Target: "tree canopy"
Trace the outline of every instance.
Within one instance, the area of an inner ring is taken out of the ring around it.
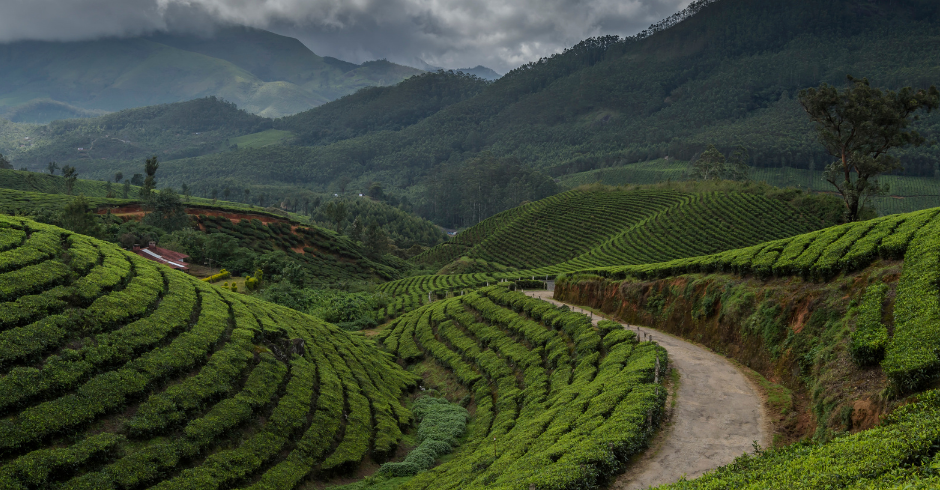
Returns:
[[[855,221],[867,198],[887,190],[875,180],[878,175],[902,169],[900,159],[890,151],[907,146],[922,146],[927,139],[909,126],[914,113],[922,109],[929,113],[940,105],[940,95],[934,85],[927,89],[916,90],[906,87],[897,92],[872,88],[867,78],[858,79],[848,76],[850,86],[842,90],[824,83],[820,87],[801,90],[799,97],[802,106],[816,126],[820,141],[828,153],[837,159],[826,167],[825,178],[836,188],[845,202],[847,221]]]

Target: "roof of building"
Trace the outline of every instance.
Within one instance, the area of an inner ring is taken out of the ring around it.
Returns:
[[[181,253],[154,246],[142,248],[135,247],[134,252],[138,255],[153,261],[158,262],[178,270],[188,271],[189,269],[184,260],[190,256]]]

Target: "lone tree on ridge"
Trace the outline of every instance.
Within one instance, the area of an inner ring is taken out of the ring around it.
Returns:
[[[856,221],[866,200],[872,196],[886,193],[888,189],[875,179],[879,175],[903,168],[899,159],[888,152],[909,145],[920,146],[927,142],[917,131],[907,129],[913,113],[921,109],[929,112],[940,105],[940,95],[936,87],[916,91],[906,87],[897,92],[872,89],[867,79],[856,79],[849,76],[850,87],[840,91],[824,82],[820,87],[802,90],[799,95],[800,102],[812,121],[816,124],[820,139],[829,154],[837,158],[825,170],[825,179],[836,188],[844,200],[846,221]]]

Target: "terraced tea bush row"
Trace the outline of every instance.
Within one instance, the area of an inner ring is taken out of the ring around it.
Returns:
[[[940,348],[940,331],[937,327],[940,322],[940,221],[935,220],[918,230],[905,254],[904,267],[897,289],[897,297],[894,308],[895,322],[894,334],[888,345],[882,366],[886,375],[902,390],[912,390],[920,387],[940,370],[940,358],[937,353]]]
[[[64,476],[70,475],[74,470],[101,460],[106,460],[112,458],[120,445],[125,442],[125,436],[111,433],[102,433],[82,440],[68,447],[37,450],[24,456],[5,466],[0,469],[0,477],[3,481],[4,488],[15,490],[34,488],[41,488]]]
[[[667,363],[664,350],[652,343],[637,343],[635,335],[618,328],[595,329],[584,315],[563,311],[500,286],[492,286],[467,295],[435,302],[398,318],[378,334],[384,344],[404,360],[428,356],[451,370],[473,395],[478,409],[468,429],[469,437],[453,459],[412,479],[403,488],[573,488],[590,487],[617,470],[631,455],[642,449],[663,407],[665,392],[655,381],[663,373]],[[605,336],[610,336],[612,341],[603,346]]]
[[[688,197],[676,192],[656,191],[635,191],[629,192],[614,190],[607,192],[593,192],[571,191],[539,201],[540,205],[518,215],[513,221],[502,226],[466,254],[469,258],[476,258],[521,269],[553,265],[583,254],[609,238],[618,231],[636,224],[665,208],[684,202]]]
[[[693,195],[684,201],[667,208],[635,225],[618,235],[584,254],[550,270],[561,272],[600,266],[656,263],[680,258],[706,255],[809,232],[820,228],[820,223],[813,218],[803,217],[788,203],[754,194],[714,192]]]
[[[105,243],[26,220],[0,217],[0,228],[54,233],[60,249],[42,261],[8,271],[15,272],[46,264],[58,264],[66,273],[60,284],[47,286],[36,276],[28,294],[11,293],[0,306],[2,317],[0,336],[0,409],[5,416],[0,422],[1,479],[8,488],[40,487],[111,489],[156,486],[171,488],[220,488],[252,482],[255,488],[291,488],[312,474],[328,475],[354,468],[371,453],[379,460],[394,450],[412,416],[401,400],[418,379],[399,367],[364,336],[352,335],[298,312],[225,291]],[[6,252],[33,246],[25,234]]]
[[[660,278],[689,273],[731,272],[756,275],[760,277],[799,275],[806,279],[827,280],[841,272],[851,272],[867,266],[878,257],[893,259],[906,250],[915,232],[937,221],[939,208],[903,215],[895,215],[867,221],[842,225],[802,235],[708,256],[686,258],[654,264],[592,268],[585,269],[581,272],[619,279],[628,277],[647,278]]]
[[[852,333],[850,348],[854,359],[861,365],[869,365],[879,363],[883,358],[888,339],[888,329],[882,322],[882,307],[888,288],[887,284],[879,283],[868,287],[858,308],[856,324],[856,330]]]

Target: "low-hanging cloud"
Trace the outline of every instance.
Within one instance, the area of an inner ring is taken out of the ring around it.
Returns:
[[[503,72],[519,65],[562,50],[588,37],[607,34],[630,35],[688,5],[690,0],[275,0],[4,0],[0,5],[0,42],[23,40],[77,40],[111,36],[131,36],[160,31],[178,31],[210,33],[215,26],[236,24],[254,26],[297,37],[317,53],[356,62],[384,58],[407,64],[414,64],[421,60],[433,65],[454,68],[482,64]]]

